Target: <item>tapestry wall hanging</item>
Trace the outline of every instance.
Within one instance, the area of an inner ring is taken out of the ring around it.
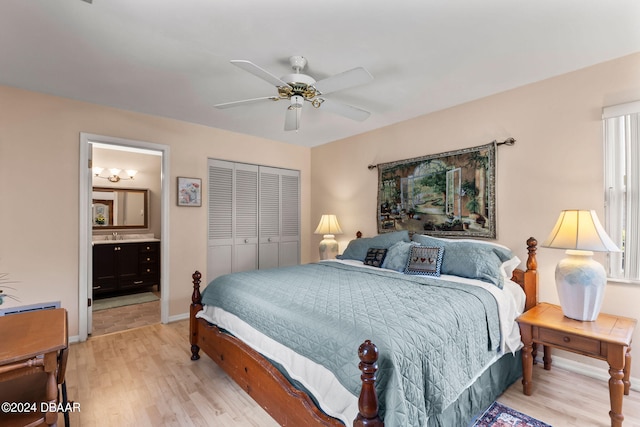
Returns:
[[[496,141],[490,144],[454,151],[376,165],[378,172],[378,232],[382,233],[401,230],[423,234],[446,236],[496,238],[495,209],[495,181]]]

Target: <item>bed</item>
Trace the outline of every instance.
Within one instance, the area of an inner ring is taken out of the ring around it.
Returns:
[[[519,269],[520,260],[502,246],[480,241],[444,239],[397,232],[350,242],[341,259],[285,268],[237,273],[216,278],[200,293],[200,272],[193,273],[193,292],[190,310],[190,337],[192,360],[199,359],[200,349],[210,357],[282,426],[357,426],[466,425],[521,375],[520,340],[515,317],[537,304],[537,284],[536,239],[528,238],[526,270]]]

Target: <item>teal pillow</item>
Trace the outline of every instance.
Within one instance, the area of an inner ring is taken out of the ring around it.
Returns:
[[[487,242],[468,240],[439,239],[429,236],[416,234],[411,239],[425,246],[444,245],[444,252],[441,273],[480,280],[491,283],[502,289],[505,277],[503,264],[510,262],[514,257],[511,251],[504,247]]]
[[[348,259],[364,261],[369,248],[380,248],[387,249],[395,243],[401,241],[410,242],[408,231],[401,231],[382,234],[371,238],[361,238],[350,241],[343,254],[338,256],[339,259]]]
[[[381,268],[388,269],[404,273],[411,248],[419,244],[415,242],[410,242],[400,241],[392,245],[388,250],[387,254]]]

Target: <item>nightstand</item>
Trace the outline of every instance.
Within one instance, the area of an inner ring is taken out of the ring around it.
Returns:
[[[631,361],[630,348],[632,335],[637,322],[635,319],[601,313],[596,321],[579,321],[564,317],[561,307],[546,303],[541,303],[517,318],[519,324],[524,346],[522,350],[523,374],[523,391],[525,395],[531,395],[533,357],[532,353],[534,343],[545,345],[544,366],[548,371],[551,367],[551,355],[548,347],[552,347],[607,361],[610,377],[609,384],[611,408],[610,414],[612,427],[621,427],[624,419],[622,412],[623,394],[629,395]]]

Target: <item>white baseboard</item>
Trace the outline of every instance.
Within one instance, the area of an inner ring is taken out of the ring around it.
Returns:
[[[187,312],[185,313],[184,313],[172,316],[169,316],[168,321],[168,323],[170,323],[182,320],[189,319],[190,314],[191,313]]]
[[[606,362],[603,361],[603,367],[601,370],[599,367],[583,363],[554,354],[552,358],[552,366],[592,378],[608,382],[610,378]],[[640,391],[640,378],[634,377],[630,377],[631,389],[635,391]],[[536,359],[538,363],[543,364],[542,360]]]

